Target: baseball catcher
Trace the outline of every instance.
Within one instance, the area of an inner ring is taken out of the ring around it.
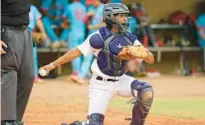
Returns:
[[[49,64],[40,68],[40,71],[44,70],[46,75],[47,74],[56,67],[71,61],[76,58],[82,55],[87,56],[92,53],[96,56],[92,64],[91,71],[92,69],[92,77],[89,84],[89,99],[88,120],[85,122],[79,121],[69,124],[64,123],[61,125],[104,125],[105,112],[108,104],[114,95],[125,97],[136,97],[135,101],[132,112],[132,118],[131,125],[144,125],[145,119],[148,114],[152,104],[153,100],[153,90],[152,86],[148,83],[143,81],[137,80],[135,78],[125,75],[125,71],[126,64],[128,60],[132,60],[139,59],[151,64],[154,63],[154,58],[152,54],[148,49],[144,48],[138,40],[136,36],[129,32],[129,26],[128,17],[129,11],[127,7],[123,4],[119,3],[104,4],[103,17],[106,24],[106,27],[101,28],[96,32],[92,34],[80,45],[76,48],[70,50],[60,58]]]

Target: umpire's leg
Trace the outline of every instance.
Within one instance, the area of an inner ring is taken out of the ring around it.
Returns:
[[[1,69],[1,119],[2,121],[7,120],[16,120],[16,96],[17,80],[17,72],[14,70],[7,70]]]
[[[19,50],[18,50],[20,53],[22,52],[22,48],[20,47],[19,46],[23,45],[23,44],[19,38],[21,38],[24,36],[21,34],[17,37],[13,35],[13,30],[11,30],[9,26],[3,26],[2,24],[1,29],[1,39],[8,47],[3,49],[6,51],[6,54],[1,55],[1,122],[3,121],[12,120],[16,120],[16,105],[17,79],[17,71],[19,67],[20,62],[21,54],[18,53],[16,48],[19,48]],[[18,47],[17,46],[17,42],[18,44]]]
[[[3,121],[14,120],[21,120],[22,117],[25,110],[25,107],[32,87],[33,75],[33,61],[32,46],[31,36],[30,32],[19,27],[3,26],[2,24],[1,29],[1,40],[5,42],[6,43],[8,47],[4,49],[8,53],[1,55],[1,120]],[[17,86],[17,82],[18,80],[18,84]]]
[[[17,118],[18,120],[22,120],[30,95],[33,85],[34,76],[33,59],[33,43],[31,34],[29,30],[28,29],[24,31],[25,40],[24,43],[24,53],[23,51],[20,67],[18,73],[17,90]]]

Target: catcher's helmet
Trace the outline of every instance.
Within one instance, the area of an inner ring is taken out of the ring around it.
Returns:
[[[104,5],[103,14],[103,18],[106,24],[109,25],[114,25],[116,27],[123,33],[123,32],[127,32],[129,28],[129,22],[128,20],[125,24],[121,24],[115,19],[115,15],[120,14],[129,14],[130,12],[127,6],[123,4],[119,3],[108,3],[110,4],[106,4]]]

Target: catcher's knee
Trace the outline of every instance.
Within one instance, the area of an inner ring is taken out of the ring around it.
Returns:
[[[90,115],[88,119],[89,119],[89,125],[103,125],[104,121],[104,115],[99,113],[94,113]]]
[[[139,100],[141,104],[142,103],[145,107],[150,108],[153,101],[154,94],[153,89],[151,85],[145,82],[140,81],[136,80],[134,80],[131,85],[132,92],[135,97],[134,92],[135,91],[137,91],[138,102]]]

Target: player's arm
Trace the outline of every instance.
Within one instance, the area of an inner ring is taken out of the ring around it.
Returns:
[[[56,67],[60,65],[64,64],[71,61],[76,58],[82,55],[81,51],[77,48],[74,48],[70,50],[61,57],[56,60],[53,62],[51,63]]]
[[[43,39],[47,38],[47,34],[46,33],[42,22],[40,18],[37,20],[37,25],[40,31],[43,35]]]
[[[50,17],[51,19],[51,17],[48,12],[49,7],[50,3],[47,4],[44,0],[42,3],[42,5],[40,9],[41,14],[44,16]]]
[[[70,50],[62,56],[56,60],[47,65],[44,66],[39,69],[39,73],[41,69],[44,70],[46,70],[47,73],[45,74],[47,74],[52,70],[56,68],[56,67],[64,64],[71,61],[76,58],[82,55],[83,54],[84,56],[88,56],[91,52],[92,54],[92,50],[91,47],[89,43],[90,38],[92,34],[85,40],[85,41],[76,48]]]
[[[49,72],[54,69],[58,66],[59,66],[71,61],[76,58],[82,55],[81,51],[77,48],[74,48],[70,50],[62,56],[56,60],[47,65],[44,66],[40,68],[40,70],[43,69],[47,71],[48,72]]]
[[[105,21],[104,23],[102,16],[103,18],[103,13],[102,15],[103,12],[103,8],[100,13],[97,14],[101,14],[98,16],[102,18],[97,20],[100,21],[95,25],[88,25],[88,29],[90,30],[94,29],[98,29],[106,26]],[[94,14],[94,11],[90,13],[94,16],[95,12]]]
[[[71,15],[70,16],[71,10],[70,12],[69,6],[68,6],[64,8],[64,12],[62,16],[62,20],[61,27],[64,28],[69,28],[71,23],[69,20],[69,19]]]
[[[37,10],[36,6],[34,6],[30,9],[32,9],[33,16],[35,20],[33,21],[36,21],[36,24],[40,31],[44,40],[45,39],[47,38],[47,35],[45,31],[43,23],[41,19],[42,16],[38,9]]]
[[[88,27],[89,30],[103,28],[101,27],[105,27],[105,24],[103,20],[100,24],[94,25],[89,24]]]

